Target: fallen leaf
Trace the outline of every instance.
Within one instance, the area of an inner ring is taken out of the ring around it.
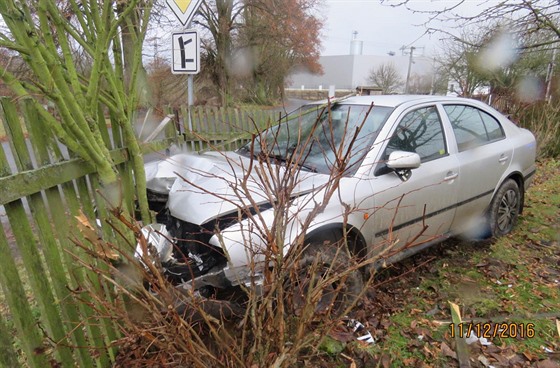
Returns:
[[[480,363],[486,367],[490,366],[490,362],[489,362],[488,358],[487,358],[483,355],[479,355],[477,359]]]
[[[408,367],[412,366],[416,363],[416,359],[411,357],[412,358],[407,358],[403,360],[403,365]]]
[[[389,355],[387,354],[383,354],[381,358],[381,364],[383,368],[388,368],[390,367],[391,359]]]
[[[346,343],[347,342],[353,341],[355,338],[353,333],[352,332],[338,331],[331,331],[329,334],[330,337],[337,341]]]
[[[508,364],[508,359],[500,354],[492,353],[488,354],[499,364],[496,365],[501,366],[507,366]]]
[[[547,360],[543,360],[536,363],[535,367],[540,368],[559,368],[560,366],[557,362],[555,362],[550,359],[545,359]]]
[[[78,220],[78,228],[83,237],[93,246],[94,250],[100,257],[114,261],[118,260],[120,259],[120,255],[112,249],[110,245],[105,243],[102,238],[98,235],[95,229],[91,224],[88,218],[84,214],[80,209],[80,214],[74,217]]]
[[[87,240],[93,244],[97,243],[101,239],[97,233],[94,228],[89,221],[89,219],[85,216],[81,210],[80,211],[79,215],[75,216],[78,222],[78,228],[80,232],[84,237]]]
[[[457,325],[461,323],[461,315],[459,307],[457,304],[450,302],[449,303],[451,308],[451,312],[453,323],[457,324]]]
[[[531,352],[523,352],[522,355],[529,361],[533,361],[537,360],[537,356],[534,356],[536,355],[529,353]]]
[[[456,353],[444,342],[442,342],[441,345],[441,351],[444,356],[449,357],[456,359]]]

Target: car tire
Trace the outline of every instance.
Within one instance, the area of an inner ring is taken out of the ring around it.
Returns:
[[[336,316],[341,316],[350,305],[355,304],[363,288],[363,275],[357,264],[349,252],[346,244],[340,237],[335,240],[328,240],[314,239],[307,247],[298,261],[294,271],[290,278],[287,293],[291,300],[290,305],[297,316],[305,309],[310,289],[327,278],[334,277],[333,282],[326,285],[319,292],[314,313],[321,315],[329,313]],[[339,279],[336,275],[344,272],[348,273]]]
[[[522,208],[522,198],[520,189],[517,183],[511,179],[507,179],[500,187],[496,193],[491,203],[488,214],[488,221],[490,235],[496,237],[502,236],[508,234],[513,229],[517,222],[519,214]]]

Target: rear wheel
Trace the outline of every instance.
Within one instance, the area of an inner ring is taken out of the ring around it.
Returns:
[[[522,202],[521,193],[518,185],[513,179],[508,179],[499,188],[491,203],[488,216],[490,232],[492,236],[502,236],[508,234],[516,224],[521,210]]]
[[[290,277],[287,293],[291,298],[291,304],[296,314],[300,314],[306,308],[314,308],[314,313],[323,314],[329,313],[340,316],[351,304],[355,303],[363,288],[363,276],[355,261],[348,251],[348,247],[342,239],[333,240],[327,240],[315,239],[311,242],[298,261],[294,271]]]

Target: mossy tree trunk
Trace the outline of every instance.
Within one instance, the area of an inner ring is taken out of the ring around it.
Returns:
[[[143,220],[148,222],[149,218],[146,195],[145,176],[140,146],[135,137],[133,123],[133,114],[139,100],[137,80],[142,68],[141,50],[153,0],[86,0],[82,1],[72,0],[1,0],[0,13],[9,31],[0,35],[0,46],[17,52],[32,73],[31,81],[19,80],[5,68],[0,65],[0,78],[20,97],[31,97],[40,113],[42,119],[37,122],[54,131],[58,138],[74,153],[95,167],[98,171],[101,183],[105,187],[113,187],[117,181],[117,173],[99,129],[99,123],[104,124],[104,114],[99,114],[99,109],[116,117],[116,122],[124,132],[125,143],[132,158],[138,199]],[[76,57],[78,49],[89,60],[90,68],[85,72],[79,69]],[[54,112],[45,107],[45,101],[49,101],[54,107]],[[127,30],[126,39],[122,38],[123,30]],[[127,58],[122,57],[126,49]]]

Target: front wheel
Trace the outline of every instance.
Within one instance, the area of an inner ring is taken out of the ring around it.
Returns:
[[[294,271],[290,277],[288,294],[291,298],[291,305],[296,314],[300,314],[307,308],[317,314],[324,314],[329,313],[339,316],[350,306],[356,303],[363,288],[363,276],[354,259],[350,256],[347,246],[343,240],[329,241],[319,241],[315,240],[309,245],[298,261]]]
[[[518,185],[513,179],[508,179],[499,188],[491,203],[488,216],[490,232],[492,236],[498,237],[508,234],[513,228],[517,222],[519,214],[521,210],[522,202],[521,193]]]

